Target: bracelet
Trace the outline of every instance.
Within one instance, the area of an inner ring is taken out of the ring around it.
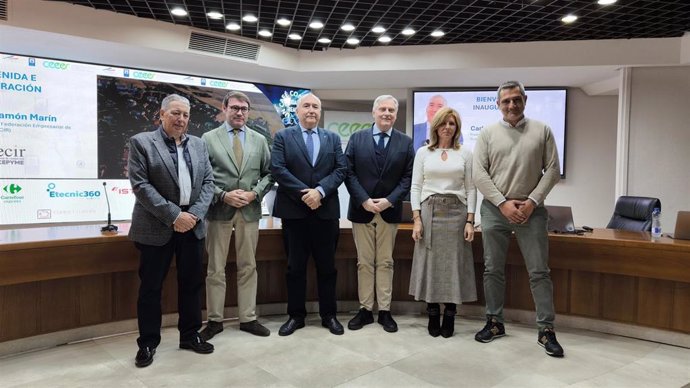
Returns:
[[[470,224],[474,226],[475,222],[474,224],[474,221],[469,221],[469,220],[465,222],[468,224]]]
[[[412,218],[412,221],[416,221],[416,220],[421,218],[421,216],[419,215],[415,216]]]
[[[227,193],[228,192],[223,191],[220,195],[220,201],[223,202],[225,197]]]

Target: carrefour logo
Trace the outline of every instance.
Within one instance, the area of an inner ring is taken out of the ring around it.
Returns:
[[[43,63],[43,67],[51,69],[64,70],[68,69],[69,65],[68,63],[53,61],[44,61]]]
[[[225,88],[228,86],[228,82],[215,80],[210,80],[209,82],[209,86],[214,86],[218,87]]]
[[[155,74],[150,72],[138,71],[134,71],[132,72],[132,76],[133,78],[142,79],[147,79],[149,80],[154,78],[155,76]]]
[[[0,193],[0,202],[7,204],[17,203],[21,203],[25,196],[17,194],[22,191],[22,187],[15,183],[11,183],[2,187],[3,193]],[[10,195],[5,195],[4,193],[9,194]]]
[[[11,184],[6,185],[3,187],[3,191],[9,194],[15,194],[19,193],[22,189],[22,187],[16,184],[13,183]]]
[[[56,190],[56,183],[48,183],[46,192],[47,191],[50,198],[77,198],[90,199],[99,198],[101,194],[99,190],[91,190],[93,191],[85,190],[61,191]]]

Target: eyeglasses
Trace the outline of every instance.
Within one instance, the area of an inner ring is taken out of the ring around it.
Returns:
[[[227,107],[233,112],[238,112],[247,113],[250,109],[249,107],[232,105],[234,106],[232,106]]]

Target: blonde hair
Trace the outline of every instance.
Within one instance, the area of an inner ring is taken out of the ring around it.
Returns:
[[[456,130],[451,141],[452,148],[456,150],[460,149],[459,139],[461,135],[461,120],[459,114],[455,109],[449,107],[445,107],[438,110],[434,116],[431,123],[430,143],[427,148],[431,151],[434,151],[439,145],[439,140],[437,130],[444,125],[448,118],[451,117],[456,121]]]

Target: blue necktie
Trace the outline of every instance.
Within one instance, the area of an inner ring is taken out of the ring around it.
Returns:
[[[387,133],[381,132],[378,135],[378,141],[376,147],[379,150],[383,150],[385,147],[385,139],[388,135]]]
[[[314,160],[314,142],[312,136],[314,132],[310,129],[306,130],[307,135],[306,146],[309,159],[310,162],[313,166]]]

